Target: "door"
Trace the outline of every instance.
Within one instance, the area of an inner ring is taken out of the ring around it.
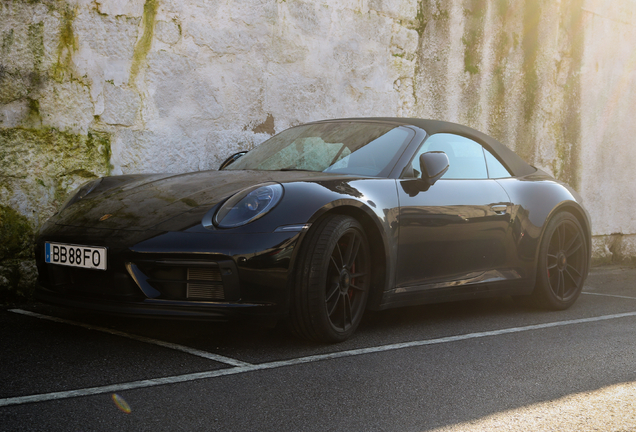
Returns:
[[[465,285],[495,280],[504,280],[511,276],[507,264],[507,253],[509,248],[511,203],[507,193],[494,179],[511,176],[501,163],[477,142],[462,136],[440,133],[429,137],[417,152],[411,165],[412,176],[398,180],[398,191],[400,203],[398,261],[396,272],[396,287],[405,291],[413,291]],[[449,168],[445,175],[433,185],[426,189],[418,178],[421,171],[419,165],[419,155],[429,151],[444,151],[449,159]]]

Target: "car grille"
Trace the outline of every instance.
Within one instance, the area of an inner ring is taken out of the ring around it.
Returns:
[[[150,297],[163,299],[178,300],[197,300],[220,301],[226,300],[223,278],[218,264],[214,262],[203,262],[179,261],[169,261],[139,262],[134,265],[145,277],[144,281],[137,277],[143,291],[149,291],[143,285],[147,284],[159,293],[158,295],[147,292]]]
[[[230,260],[217,262],[186,260],[146,260],[122,264],[123,272],[117,271],[114,265],[106,272],[89,269],[67,267],[50,264],[42,266],[39,277],[41,284],[56,292],[81,295],[95,298],[114,299],[136,298],[140,300],[147,298],[168,300],[209,301],[237,301],[240,297],[240,292],[236,268]]]
[[[223,299],[225,298],[221,274],[217,265],[215,268],[187,267],[187,297],[190,299]]]

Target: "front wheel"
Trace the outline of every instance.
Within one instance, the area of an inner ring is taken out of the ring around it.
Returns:
[[[587,239],[579,222],[571,213],[563,212],[558,214],[549,222],[540,246],[539,259],[537,269],[537,283],[533,295],[540,305],[553,310],[561,310],[569,308],[576,301],[582,290],[584,282],[587,276],[588,266]]]
[[[299,258],[290,314],[291,329],[297,334],[308,339],[326,342],[339,342],[348,338],[353,334],[360,322],[366,306],[370,284],[370,257],[368,241],[360,223],[352,217],[341,215],[331,215],[322,220],[308,235]]]

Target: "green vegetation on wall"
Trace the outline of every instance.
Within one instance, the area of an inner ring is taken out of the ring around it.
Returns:
[[[583,0],[570,0],[565,3],[564,7],[569,13],[561,15],[562,19],[560,26],[561,36],[565,42],[560,45],[567,48],[561,52],[561,59],[557,66],[560,73],[563,68],[567,67],[565,84],[561,90],[564,96],[564,117],[559,135],[563,138],[556,140],[556,147],[560,165],[554,167],[555,176],[578,190],[580,181],[579,176],[580,163],[581,119],[580,71],[583,60],[584,45],[583,28],[584,21]]]
[[[479,124],[482,112],[485,108],[480,103],[481,92],[480,88],[483,84],[482,66],[484,46],[484,32],[486,16],[488,10],[490,6],[488,0],[469,0],[464,3],[463,13],[465,20],[464,30],[461,39],[463,46],[464,73],[468,78],[466,88],[464,103],[467,108],[463,117],[457,120],[472,126],[479,127]]]
[[[68,5],[61,10],[61,16],[60,33],[57,50],[57,61],[53,68],[52,74],[54,79],[61,83],[64,79],[64,75],[70,71],[70,69],[72,58],[72,53],[78,49],[78,43],[73,30],[73,23],[76,13],[75,9]]]
[[[1,47],[3,54],[7,53],[11,47],[14,41],[14,29],[10,29],[9,31],[3,34],[2,39],[2,43]]]
[[[32,242],[33,240],[33,229],[28,219],[10,207],[2,205],[0,205],[0,262],[9,259],[23,258],[28,259],[33,258]]]
[[[543,84],[540,76],[541,68],[548,65],[539,65],[539,59],[543,49],[549,51],[550,47],[540,45],[540,27],[542,23],[541,15],[559,7],[546,0],[538,0],[534,1],[515,1],[514,13],[520,13],[522,19],[520,37],[516,33],[512,33],[512,41],[505,42],[509,47],[511,42],[514,48],[520,48],[521,64],[513,64],[513,67],[521,73],[521,92],[517,96],[521,101],[519,123],[514,139],[515,151],[528,163],[535,164],[538,151],[534,127],[537,120],[536,114],[538,110],[541,90]],[[545,31],[551,28],[546,24]]]
[[[539,90],[539,82],[537,70],[537,59],[539,51],[539,28],[541,17],[541,1],[525,1],[524,26],[522,45],[524,58],[522,68],[525,75],[525,80],[526,102],[524,105],[524,119],[528,121],[532,120]]]
[[[419,0],[418,7],[413,29],[417,31],[418,37],[417,53],[419,53],[422,48],[423,35],[427,25],[428,16],[427,11],[427,4],[426,0]],[[419,56],[416,56],[414,71],[414,76],[412,90],[413,100],[417,106],[418,101],[418,83],[416,78],[420,73],[420,61],[418,60]]]
[[[472,75],[479,73],[479,65],[481,61],[481,48],[483,36],[485,14],[488,6],[487,0],[470,0],[464,10],[464,14],[466,18],[466,25],[462,42],[464,46],[464,70]]]
[[[418,5],[417,13],[416,17],[415,28],[414,28],[417,32],[421,42],[425,29],[426,29],[427,21],[429,17],[427,4],[427,0],[421,0]]]
[[[143,20],[144,31],[141,37],[138,41],[135,47],[132,60],[129,83],[134,83],[135,79],[139,73],[146,60],[147,55],[150,50],[153,38],[158,4],[157,0],[146,0],[144,5]]]
[[[495,11],[495,24],[499,30],[496,34],[495,39],[494,60],[490,92],[491,96],[490,102],[489,117],[490,133],[495,137],[505,142],[505,126],[504,121],[508,107],[506,107],[506,68],[508,64],[509,53],[518,46],[518,36],[510,26],[510,17],[515,10],[508,4],[508,0],[497,0]]]
[[[30,299],[32,295],[35,281],[33,244],[34,232],[28,220],[9,206],[0,205],[0,303],[18,302]]]
[[[17,191],[27,197],[26,207],[33,206],[33,218],[29,218],[6,205],[0,205],[0,302],[9,302],[29,300],[34,286],[36,271],[33,259],[33,234],[36,228],[62,204],[73,188],[87,180],[108,174],[110,170],[110,135],[103,132],[90,131],[85,135],[62,131],[52,128],[0,128],[0,192],[5,198],[13,196]],[[49,207],[38,206],[42,196],[48,197]]]
[[[37,274],[33,258],[33,233],[61,204],[75,187],[89,179],[109,174],[111,153],[111,133],[91,130],[81,133],[43,126],[42,107],[43,97],[50,96],[50,88],[81,78],[72,76],[72,55],[80,48],[74,28],[78,6],[62,0],[38,2],[16,3],[14,9],[2,9],[3,19],[17,19],[17,25],[4,29],[0,35],[0,105],[16,102],[19,115],[9,128],[0,126],[0,302],[29,299]],[[47,25],[55,21],[39,19],[20,22],[21,17],[31,17],[30,9],[38,4],[44,4],[51,18],[58,20],[58,31],[50,34]],[[150,2],[155,11],[150,15],[156,14],[156,0]]]
[[[416,23],[419,36],[415,69],[415,75],[413,79],[413,93],[416,110],[421,106],[428,106],[433,109],[425,113],[427,117],[444,119],[447,100],[446,84],[443,80],[448,72],[448,45],[443,45],[448,41],[451,30],[450,25],[450,12],[448,8],[452,6],[449,2],[443,2],[439,0],[422,0],[419,6]]]
[[[16,182],[27,182],[30,178],[45,179],[44,183],[54,188],[54,200],[58,206],[69,191],[67,190],[74,182],[73,178],[83,178],[88,179],[108,174],[111,168],[110,161],[111,152],[110,145],[110,135],[103,132],[89,131],[87,135],[76,134],[51,128],[32,129],[20,128],[0,129],[0,188],[7,187]]]
[[[544,0],[467,0],[448,2],[437,0],[423,0],[420,4],[416,23],[420,37],[414,84],[415,105],[424,107],[419,112],[425,116],[457,121],[477,127],[486,126],[488,132],[511,147],[527,162],[543,167],[576,189],[579,185],[581,126],[581,74],[585,29],[584,0],[566,0],[559,2]],[[463,70],[456,70],[457,53],[453,50],[459,40],[462,44]],[[462,6],[463,19],[446,20],[446,14]]]
[[[42,72],[42,65],[44,57],[44,22],[40,22],[35,24],[30,24],[28,30],[28,37],[29,47],[33,56],[33,70],[36,72],[32,78],[32,85],[36,86],[41,83],[40,76]]]

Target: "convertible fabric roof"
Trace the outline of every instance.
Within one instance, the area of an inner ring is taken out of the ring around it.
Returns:
[[[443,121],[426,119],[408,118],[384,117],[361,117],[359,118],[327,119],[322,121],[376,121],[415,126],[424,130],[429,135],[440,133],[450,133],[463,136],[474,139],[496,154],[512,173],[515,176],[522,176],[535,173],[537,170],[526,162],[520,157],[506,146],[493,138],[472,128],[459,124]]]

